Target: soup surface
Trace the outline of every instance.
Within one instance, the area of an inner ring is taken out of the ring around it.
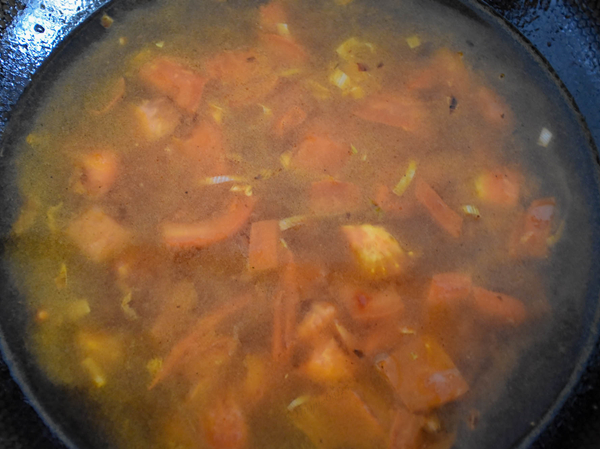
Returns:
[[[562,169],[533,163],[527,152],[552,150],[552,126],[534,128],[526,95],[505,74],[512,66],[481,62],[488,47],[477,48],[434,4],[426,6],[429,23],[400,23],[382,8],[348,0],[199,3],[176,0],[141,8],[118,20],[103,16],[107,36],[64,72],[44,102],[19,159],[19,186],[25,202],[13,229],[15,275],[32,311],[30,347],[50,380],[79,392],[93,406],[93,419],[118,447],[239,449],[246,448],[451,448],[460,429],[476,430],[494,404],[524,350],[549,332],[554,305],[546,286],[554,250],[570,237]],[[406,2],[396,6],[409,17],[425,6]]]

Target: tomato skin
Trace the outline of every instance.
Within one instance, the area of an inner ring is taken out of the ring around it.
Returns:
[[[148,86],[163,94],[169,98],[182,109],[189,113],[194,113],[198,108],[202,99],[203,90],[208,79],[201,76],[197,73],[170,58],[165,57],[161,57],[151,61],[140,68],[139,75],[140,79]]]
[[[252,196],[236,196],[231,202],[227,211],[222,214],[202,221],[191,223],[182,223],[168,222],[163,224],[162,231],[163,240],[168,246],[177,248],[194,247],[198,248],[208,246],[226,239],[238,232],[247,222],[252,212],[257,200]]]
[[[226,396],[228,397],[215,399],[201,418],[201,423],[205,439],[209,446],[214,449],[241,449],[246,447],[248,439],[248,427],[245,416],[240,406],[231,396]]]
[[[421,179],[417,177],[415,185],[415,194],[417,199],[429,212],[432,217],[442,229],[452,236],[456,238],[460,237],[463,221],[462,217],[459,215],[448,206],[431,186]]]

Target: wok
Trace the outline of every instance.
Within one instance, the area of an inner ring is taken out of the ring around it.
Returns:
[[[600,143],[600,3],[596,0],[490,0],[472,8],[454,0],[436,0],[477,20],[501,20],[514,33],[521,33],[520,39],[538,58],[546,58],[548,71],[554,76],[586,123],[590,149],[582,148],[581,154],[569,155],[587,187],[585,194],[590,207],[593,258],[585,305],[572,340],[573,362],[559,369],[560,355],[555,355],[551,382],[532,382],[535,391],[528,399],[545,398],[536,406],[515,408],[506,403],[497,414],[514,414],[504,423],[519,422],[519,431],[506,427],[503,439],[514,442],[519,449],[580,449],[597,448],[600,444],[600,309],[599,305],[600,287],[600,259],[600,197],[597,178],[600,159],[593,142]],[[103,31],[96,17],[104,10],[116,17],[145,2],[141,0],[123,0],[110,3],[105,0],[32,0],[26,5],[2,0],[0,16],[0,142],[3,149],[10,148],[11,141],[27,123],[28,113],[36,105],[36,97],[60,70],[62,61],[68,61],[101,36]],[[0,446],[9,448],[48,449],[110,447],[99,435],[87,431],[89,410],[81,409],[77,397],[50,384],[29,358],[23,336],[27,326],[24,301],[9,280],[7,267],[3,265],[0,275],[0,326],[5,364],[0,362]],[[10,150],[0,154],[0,202],[2,209],[0,224],[3,246],[20,201],[10,180],[13,175]],[[75,419],[65,419],[64,407],[76,408]],[[81,23],[86,24],[84,33],[70,32]]]

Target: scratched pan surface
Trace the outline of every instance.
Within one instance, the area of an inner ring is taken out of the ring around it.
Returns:
[[[579,174],[591,211],[594,254],[584,304],[576,323],[565,321],[565,334],[557,336],[556,347],[568,340],[561,353],[549,351],[546,355],[548,372],[543,378],[530,378],[536,374],[523,369],[517,371],[511,380],[506,398],[498,404],[494,425],[469,438],[477,440],[482,448],[584,449],[597,448],[600,438],[600,357],[598,347],[598,301],[600,282],[593,274],[600,273],[600,203],[598,197],[597,158],[592,140],[600,143],[600,1],[551,0],[490,1],[485,5],[476,6],[451,0],[436,0],[476,20],[486,20],[493,26],[500,26],[496,13],[506,17],[512,30],[522,32],[534,46],[533,55],[540,53],[551,63],[550,78],[556,72],[572,96],[590,131],[577,132],[583,140],[580,153],[564,156]],[[0,137],[6,147],[25,125],[36,105],[36,96],[65,63],[77,57],[86,46],[102,37],[103,30],[93,12],[104,6],[115,18],[145,1],[122,0],[105,7],[106,0],[31,0],[26,7],[11,0],[0,0]],[[3,336],[3,350],[14,375],[25,394],[12,379],[6,364],[0,362],[0,448],[29,449],[104,448],[109,446],[102,436],[89,432],[88,415],[76,396],[51,386],[27,357],[23,336],[26,326],[23,300],[12,287],[4,269],[0,274],[0,326]],[[5,235],[19,202],[10,183],[10,153],[0,158],[0,235]],[[79,23],[84,23],[82,28],[69,34]],[[48,429],[35,410],[41,415],[52,430]],[[75,413],[64,413],[67,407],[74,409]],[[47,60],[37,75],[31,75]]]

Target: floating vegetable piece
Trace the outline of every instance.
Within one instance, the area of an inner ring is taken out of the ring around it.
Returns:
[[[367,277],[378,278],[383,278],[395,276],[401,273],[405,256],[397,240],[387,231],[383,227],[366,224],[362,225],[343,226],[342,230],[348,241],[357,263],[361,270]]]
[[[188,247],[204,247],[226,239],[239,231],[247,222],[253,210],[256,200],[254,196],[245,196],[236,195],[230,204],[226,212],[205,220],[193,223],[182,223],[168,222],[162,225],[162,234],[164,241],[168,246],[181,248]]]
[[[404,194],[411,183],[416,173],[417,166],[417,162],[414,160],[410,160],[407,169],[405,173],[398,183],[393,189],[392,192],[398,196],[402,196]]]
[[[544,147],[548,147],[549,143],[551,142],[553,135],[551,131],[544,127],[541,131],[537,142],[540,146]]]

